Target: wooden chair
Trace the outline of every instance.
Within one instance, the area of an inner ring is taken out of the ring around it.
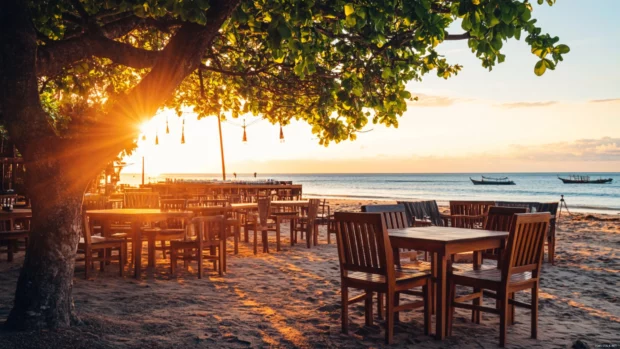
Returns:
[[[414,224],[413,218],[410,220],[406,214],[406,210],[405,206],[401,204],[395,205],[365,205],[361,206],[361,211],[369,213],[381,213],[384,217],[388,229],[395,229],[409,227],[413,226]]]
[[[5,242],[7,247],[6,246],[7,258],[7,262],[12,262],[14,259],[14,253],[18,251],[18,242],[24,239],[26,246],[27,244],[30,232],[29,230],[12,230],[6,230],[0,231],[0,243]]]
[[[148,209],[159,208],[159,193],[153,192],[143,192],[140,191],[136,192],[125,192],[125,199],[124,208],[141,208]]]
[[[222,277],[225,266],[225,240],[223,236],[225,233],[225,216],[221,216],[199,217],[193,218],[191,222],[191,229],[187,229],[188,233],[185,240],[181,241],[175,240],[170,242],[171,270],[171,275],[176,275],[178,259],[182,259],[186,269],[189,261],[197,261],[198,273],[198,278],[202,278],[203,274],[203,260],[212,261],[214,269],[218,272],[218,275]],[[194,235],[190,235],[191,231]],[[181,255],[178,251],[182,251]]]
[[[122,277],[123,275],[125,261],[127,260],[127,246],[125,240],[92,235],[92,230],[94,223],[85,213],[83,216],[83,233],[78,244],[78,253],[84,253],[85,269],[85,278],[88,279],[90,270],[92,267],[93,262],[100,261],[100,270],[103,271],[106,264],[114,260],[118,260],[120,276]],[[116,256],[112,256],[112,251],[119,251]],[[92,254],[96,252],[96,257]]]
[[[449,301],[448,334],[451,332],[455,307],[491,313],[500,315],[500,346],[504,348],[506,341],[507,325],[513,322],[514,312],[514,305],[531,309],[531,338],[537,338],[538,306],[538,294],[541,266],[544,253],[544,243],[549,227],[550,213],[533,213],[531,214],[517,214],[513,216],[505,254],[501,263],[501,269],[476,270],[455,272],[448,277]],[[494,293],[483,293],[494,298],[498,301],[499,306],[495,308],[486,307],[481,305],[483,294],[480,290],[488,290]],[[531,305],[514,300],[514,292],[531,289]],[[474,293],[455,299],[455,285],[461,285],[474,288]],[[461,301],[473,300],[475,304],[466,304]]]
[[[490,207],[495,205],[495,201],[450,201],[450,215],[446,217],[449,221],[452,227],[475,229],[476,228],[482,228],[484,220],[489,208]]]
[[[405,207],[407,215],[413,221],[422,221],[429,220],[431,225],[436,226],[447,226],[448,222],[443,214],[440,213],[438,206],[435,200],[428,201],[421,201],[415,202],[401,201],[397,201],[398,204],[403,204]]]
[[[327,241],[329,245],[331,242],[331,237],[329,232],[330,222],[333,221],[333,217],[330,206],[327,201],[327,199],[321,199],[320,201],[316,218],[316,222],[317,226],[325,226],[328,231],[327,234]]]
[[[557,202],[552,202],[548,203],[540,203],[538,208],[538,212],[549,212],[551,216],[550,220],[548,238],[547,237],[548,255],[548,262],[553,265],[555,264],[556,233],[556,226],[557,214],[559,203]]]
[[[490,207],[484,223],[484,230],[501,231],[509,232],[511,227],[514,214],[528,213],[528,208],[522,207]],[[488,250],[481,253],[482,260],[487,259],[496,260],[500,260],[499,250]]]
[[[149,241],[149,251],[148,251],[150,258],[155,258],[155,251],[159,250],[162,251],[164,260],[166,257],[166,253],[169,249],[167,242],[174,240],[182,240],[185,236],[185,219],[175,218],[171,218],[161,223],[157,226],[151,227],[146,227],[142,229],[143,234]],[[160,201],[160,211],[185,211],[187,208],[187,200],[183,199],[165,199]],[[160,247],[156,246],[156,241],[160,241]]]
[[[299,216],[293,219],[291,226],[291,245],[297,242],[297,233],[302,232],[302,239],[305,232],[307,247],[309,248],[313,245],[318,245],[318,226],[316,223],[316,219],[320,203],[320,199],[310,199],[307,209],[304,215]]]
[[[395,318],[395,314],[401,311],[420,307],[424,307],[424,331],[426,335],[430,333],[431,320],[429,291],[431,282],[429,274],[425,272],[407,271],[395,268],[391,246],[386,225],[380,213],[355,213],[335,212],[335,219],[337,231],[337,241],[341,275],[341,310],[342,332],[346,334],[348,330],[348,305],[361,301],[365,301],[365,319],[366,325],[372,325],[372,297],[375,292],[386,294],[387,301],[385,341],[390,345],[393,341],[393,330]],[[422,301],[406,304],[399,304],[397,295],[417,287],[422,287],[423,297]],[[349,298],[349,288],[363,290],[364,294]]]
[[[253,240],[253,251],[256,255],[258,251],[258,237],[257,235],[260,230],[264,254],[269,252],[268,239],[268,231],[276,231],[276,221],[271,218],[271,198],[268,196],[259,196],[257,199],[258,213],[248,215],[245,227],[245,232],[254,231]],[[276,235],[277,245],[279,250],[280,236]]]
[[[504,207],[508,207],[527,208],[529,213],[530,212],[534,213],[540,211],[539,209],[540,203],[538,202],[525,202],[503,201],[495,201],[495,206]]]

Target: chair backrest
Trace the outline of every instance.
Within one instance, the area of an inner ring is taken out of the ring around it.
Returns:
[[[485,218],[484,229],[486,230],[501,231],[509,232],[511,227],[512,222],[514,214],[526,213],[528,209],[523,207],[500,207],[494,206],[489,208],[488,214]]]
[[[125,201],[124,208],[159,208],[159,193],[153,192],[135,192],[131,193],[125,193]]]
[[[92,243],[92,233],[91,229],[90,218],[88,215],[84,214],[82,215],[83,221],[83,227],[82,236],[84,237],[84,241],[87,246],[90,246]]]
[[[183,199],[162,199],[160,203],[160,209],[163,211],[185,211],[187,207],[187,200]]]
[[[395,205],[366,205],[362,206],[362,212],[367,212],[371,213],[373,212],[382,213],[387,229],[400,229],[409,227],[413,225],[407,218],[405,210],[405,206],[401,204]]]
[[[539,202],[522,202],[502,201],[496,201],[494,206],[505,207],[513,207],[524,208],[528,208],[530,213],[540,212],[539,208],[540,204]]]
[[[348,272],[364,272],[383,275],[390,281],[394,281],[394,264],[392,252],[387,229],[381,214],[377,213],[360,213],[336,212],[334,218],[336,227],[338,250],[341,273],[343,277],[346,277]]]
[[[15,205],[17,198],[17,194],[13,194],[9,195],[0,195],[0,205],[3,206],[7,206],[11,205],[15,206]]]
[[[308,209],[307,212],[307,216],[309,221],[313,221],[317,218],[318,210],[319,212],[319,207],[321,200],[319,199],[309,199]]]
[[[549,202],[547,203],[540,203],[537,211],[540,212],[548,212],[550,213],[552,218],[556,217],[559,205],[559,203],[557,202]]]
[[[106,209],[107,207],[107,202],[108,198],[106,196],[100,195],[84,195],[83,200],[82,207],[83,211],[90,210],[99,210]]]
[[[456,215],[479,216],[487,213],[489,208],[490,207],[495,205],[495,201],[450,201],[450,215]]]
[[[208,245],[214,242],[224,239],[225,229],[225,218],[222,214],[217,216],[206,216],[194,217],[191,221],[191,225],[193,230],[197,237],[197,241],[202,245],[203,244]]]
[[[258,214],[258,223],[262,226],[267,225],[267,222],[269,217],[271,213],[271,200],[269,196],[258,196],[257,198]]]
[[[513,220],[506,248],[506,255],[503,261],[502,272],[502,282],[506,284],[512,274],[527,272],[531,272],[534,278],[538,277],[544,253],[544,244],[549,225],[550,217],[549,213],[526,213],[513,215]]]
[[[435,200],[430,200],[426,201],[408,202],[403,201],[399,201],[396,203],[403,204],[405,207],[408,218],[411,217],[411,224],[415,223],[415,219],[422,220],[429,219],[432,225],[437,226],[444,226],[445,224],[440,212],[437,204]]]

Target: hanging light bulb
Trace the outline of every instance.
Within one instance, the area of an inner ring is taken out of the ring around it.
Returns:
[[[156,131],[155,144],[155,145],[159,145],[158,133]]]
[[[246,125],[245,120],[244,118],[243,129],[243,136],[242,141],[243,143],[247,143],[247,142]]]
[[[168,115],[166,115],[166,134],[169,134],[170,133],[168,121]]]
[[[181,144],[185,144],[185,139],[184,130],[185,120],[183,117],[182,126],[182,131]]]
[[[146,141],[146,136],[144,133],[142,136],[142,140],[145,141]]]
[[[282,125],[280,123],[280,134],[279,138],[281,143],[284,143],[285,140],[284,137]]]

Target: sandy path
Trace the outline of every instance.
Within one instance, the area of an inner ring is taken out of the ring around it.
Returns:
[[[286,229],[283,235],[283,251],[275,253],[275,238],[272,234],[271,254],[252,255],[250,244],[241,243],[240,254],[229,258],[229,272],[222,278],[212,274],[201,280],[196,279],[195,270],[180,271],[178,278],[170,278],[168,261],[159,258],[155,275],[139,281],[128,277],[119,279],[113,266],[90,280],[84,280],[82,265],[76,271],[74,298],[83,324],[67,330],[47,332],[13,333],[0,332],[0,348],[240,348],[255,347],[314,348],[331,347],[346,348],[383,347],[383,322],[377,320],[372,328],[363,326],[363,306],[351,306],[350,336],[340,334],[339,283],[336,244],[327,245],[322,230],[321,245],[309,250],[302,244],[290,247]],[[519,309],[516,318],[517,324],[508,330],[509,348],[570,348],[578,338],[593,347],[598,344],[620,344],[620,259],[620,221],[587,219],[583,214],[560,222],[557,266],[544,265],[542,285],[538,340],[529,339],[529,311]],[[484,315],[482,325],[471,324],[467,311],[458,311],[453,336],[442,342],[423,335],[421,312],[406,312],[401,315],[402,322],[396,326],[395,347],[437,348],[498,347],[498,319],[492,315]],[[0,322],[8,316],[20,263],[0,262]],[[340,208],[359,208],[358,202],[338,202]],[[528,294],[522,292],[520,299],[527,300]],[[618,218],[598,215],[607,219]]]

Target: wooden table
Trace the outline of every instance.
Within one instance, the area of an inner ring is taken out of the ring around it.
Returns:
[[[145,223],[152,223],[164,221],[170,218],[177,218],[184,219],[193,217],[193,212],[189,211],[162,211],[159,209],[111,209],[107,210],[89,210],[85,212],[91,219],[91,223],[94,219],[107,222],[116,221],[131,222],[132,229],[132,250],[134,261],[134,276],[139,279],[141,272],[142,236],[141,226]],[[149,255],[149,267],[154,267],[151,262],[153,258]],[[149,244],[154,244],[155,242],[149,236]],[[106,233],[104,228],[104,234]]]
[[[273,200],[275,201],[271,201],[271,205],[275,206],[276,207],[307,207],[309,203],[309,200]]]
[[[19,220],[21,219],[26,220],[26,224],[27,226],[22,229],[29,230],[29,221],[32,217],[32,210],[28,208],[22,208],[24,209],[17,208],[19,209],[13,209],[13,211],[8,211],[0,210],[0,221],[9,221],[9,230],[14,230],[15,220]]]
[[[448,271],[451,266],[451,256],[458,253],[498,248],[502,249],[509,234],[504,232],[434,226],[432,227],[414,227],[403,229],[395,229],[389,230],[390,241],[395,253],[401,248],[427,251],[432,253],[432,268],[436,284],[435,290],[436,312],[436,338],[445,339],[447,329],[446,322],[448,314],[447,297],[447,277]],[[479,258],[474,259],[474,268],[480,268]]]

